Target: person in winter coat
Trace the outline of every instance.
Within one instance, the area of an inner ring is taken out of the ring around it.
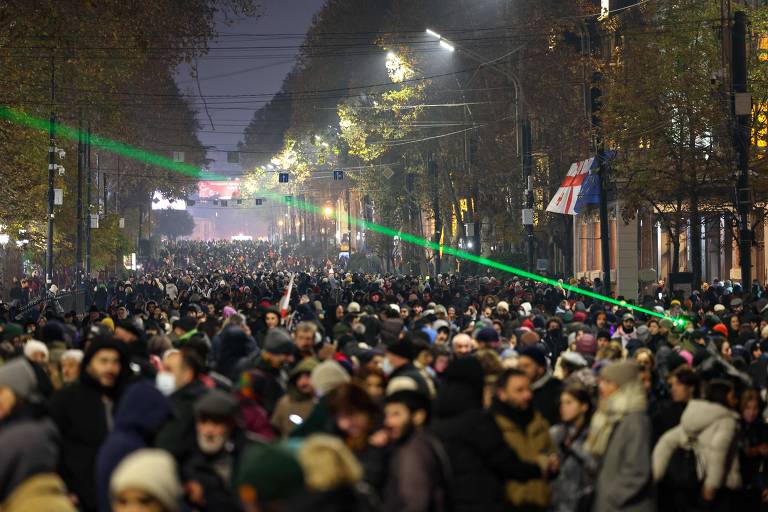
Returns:
[[[114,429],[107,437],[99,452],[97,463],[96,479],[100,512],[110,512],[111,502],[109,494],[109,482],[112,472],[122,459],[134,451],[151,446],[156,434],[162,425],[170,418],[172,413],[170,403],[150,381],[143,380],[132,384],[126,389],[116,413]]]
[[[95,482],[96,462],[99,448],[114,426],[114,412],[124,389],[130,377],[129,361],[123,343],[115,340],[105,340],[92,342],[83,359],[81,374],[77,382],[56,392],[50,400],[50,416],[56,424],[61,435],[59,466],[59,472],[71,493],[75,495],[80,508],[86,512],[97,510],[97,498]]]
[[[38,510],[57,512],[75,512],[67,495],[64,483],[55,472],[58,453],[58,433],[52,421],[44,417],[44,409],[35,405],[38,385],[32,364],[23,357],[17,357],[0,366],[0,465],[0,510],[15,512]]]
[[[422,511],[443,512],[450,509],[450,492],[451,470],[445,449],[435,437],[426,428],[430,418],[431,404],[429,398],[416,391],[404,390],[392,394],[386,398],[384,423],[393,451],[390,459],[387,483],[383,495],[385,502],[385,510],[389,512],[418,512]]]
[[[651,425],[646,413],[647,401],[645,390],[640,380],[640,368],[635,362],[613,362],[603,367],[599,374],[600,404],[592,419],[586,445],[587,450],[598,460],[598,470],[593,508],[593,512],[652,512],[655,508],[651,472],[650,447]]]
[[[195,414],[196,445],[190,456],[185,459],[181,466],[181,475],[190,501],[199,511],[234,512],[239,510],[230,483],[246,441],[242,432],[237,426],[239,413],[236,399],[229,394],[219,390],[211,390],[197,401],[194,408]]]
[[[496,512],[504,510],[505,493],[504,482],[511,479],[522,481],[540,478],[546,471],[546,464],[534,464],[521,460],[505,441],[493,415],[482,408],[483,391],[485,384],[481,363],[474,357],[469,356],[455,360],[449,365],[443,376],[443,382],[435,407],[437,419],[432,430],[445,448],[453,473],[451,485],[453,509],[457,512],[473,512],[477,511]]]
[[[739,460],[744,488],[744,497],[743,508],[747,510],[759,510],[763,495],[768,487],[768,470],[765,466],[765,461],[768,456],[768,426],[762,418],[762,405],[759,392],[755,389],[748,389],[742,393],[740,400],[741,423],[740,436],[740,449]]]
[[[204,364],[201,358],[187,346],[179,351],[167,356],[165,362],[168,372],[162,372],[158,375],[170,375],[174,390],[169,396],[173,417],[160,430],[156,435],[155,445],[170,452],[178,461],[183,459],[193,448],[195,443],[194,418],[193,408],[195,403],[208,389],[199,378],[203,371]]]
[[[491,410],[506,442],[522,460],[535,464],[542,460],[546,461],[551,472],[556,474],[558,462],[549,432],[549,425],[540,413],[532,407],[532,393],[528,376],[518,369],[507,369],[499,376]],[[507,500],[516,510],[525,510],[531,512],[547,510],[550,503],[550,494],[549,485],[542,474],[542,478],[532,478],[522,482],[513,479],[506,482]]]
[[[550,425],[559,423],[559,400],[563,385],[561,381],[553,376],[548,369],[548,363],[543,350],[537,346],[528,346],[519,351],[519,356],[518,368],[528,376],[533,394],[533,407],[540,412]]]
[[[552,501],[550,511],[555,512],[586,512],[594,490],[595,461],[585,449],[585,444],[594,407],[591,394],[587,388],[575,384],[567,386],[561,395],[560,408],[561,423],[551,427],[550,434],[555,445],[560,463],[560,470],[557,476],[551,483]]]
[[[714,379],[707,384],[704,400],[696,399],[690,401],[683,414],[679,426],[665,433],[658,442],[653,452],[653,475],[656,480],[661,480],[666,472],[672,454],[676,448],[692,446],[698,461],[697,467],[702,484],[701,499],[713,510],[732,510],[732,505],[736,505],[734,498],[734,491],[742,487],[737,445],[739,424],[739,416],[734,410],[737,404],[734,386],[729,380]]]
[[[234,325],[228,325],[214,339],[217,343],[217,356],[214,370],[218,373],[226,377],[235,382],[238,378],[247,361],[248,357],[254,355],[259,351],[255,341],[241,327]]]
[[[310,378],[312,370],[319,364],[315,358],[305,358],[294,367],[290,374],[286,394],[278,401],[271,419],[272,426],[281,434],[283,438],[287,438],[290,432],[297,424],[302,423],[310,414],[315,405],[314,394]]]

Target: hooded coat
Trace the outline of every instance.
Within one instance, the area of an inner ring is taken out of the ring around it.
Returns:
[[[100,512],[107,512],[111,510],[109,491],[109,484],[112,473],[117,466],[126,456],[135,451],[150,446],[158,430],[171,416],[170,402],[148,381],[139,381],[128,387],[122,399],[115,418],[114,430],[108,435],[99,452],[97,463],[96,479]]]
[[[100,341],[93,344],[86,353],[81,364],[82,371],[78,381],[56,392],[50,400],[50,414],[61,434],[59,466],[59,473],[66,484],[69,491],[77,495],[82,509],[87,512],[97,510],[97,497],[94,477],[98,452],[111,427],[113,414],[122,391],[130,377],[129,360],[122,343],[115,341]],[[104,349],[115,350],[119,352],[121,369],[113,388],[105,389],[87,371],[90,361],[97,352]],[[107,396],[111,401],[109,408],[103,397]]]
[[[56,467],[56,459],[58,452],[58,433],[53,423],[47,419],[22,418],[11,421],[4,421],[0,427],[0,483],[0,503],[4,512],[6,500],[29,478],[42,474],[54,474]]]
[[[678,447],[686,447],[690,438],[694,439],[693,448],[698,460],[699,477],[703,479],[704,487],[715,490],[725,487],[729,489],[739,489],[742,485],[736,441],[739,424],[739,418],[737,413],[717,403],[696,399],[691,400],[683,413],[680,424],[663,435],[653,451],[653,473],[656,480],[660,480],[664,475],[673,452]]]

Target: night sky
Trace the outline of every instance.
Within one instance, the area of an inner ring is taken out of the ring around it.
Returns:
[[[211,52],[198,61],[201,88],[204,96],[221,95],[266,94],[257,98],[219,98],[207,100],[215,131],[211,127],[208,117],[200,105],[199,117],[202,127],[198,137],[204,145],[216,146],[216,150],[234,150],[242,137],[242,132],[258,108],[280,89],[283,79],[292,68],[297,46],[301,44],[314,15],[326,0],[261,0],[262,13],[260,17],[231,20],[228,25],[224,19],[218,20],[218,30],[223,35],[211,43]],[[241,170],[238,165],[227,164],[226,152],[210,151],[207,157],[213,161],[209,167],[212,172],[238,174]],[[190,76],[190,69],[186,65],[179,68],[177,82],[184,92],[197,95],[197,86]],[[256,46],[289,47],[276,49],[257,49]],[[232,47],[251,47],[246,49],[231,50]]]

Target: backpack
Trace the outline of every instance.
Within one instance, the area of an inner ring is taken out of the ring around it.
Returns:
[[[669,488],[683,490],[689,490],[691,491],[700,489],[702,484],[697,472],[698,458],[695,452],[695,438],[689,438],[686,446],[678,446],[673,452],[670,459],[662,480],[663,484]]]

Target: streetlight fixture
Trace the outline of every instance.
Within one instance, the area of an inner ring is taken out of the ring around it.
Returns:
[[[442,38],[439,42],[440,46],[450,52],[454,52],[455,51],[455,47],[443,39]]]
[[[427,27],[426,32],[427,34],[438,39],[442,39],[441,35],[432,30],[428,28]]]

